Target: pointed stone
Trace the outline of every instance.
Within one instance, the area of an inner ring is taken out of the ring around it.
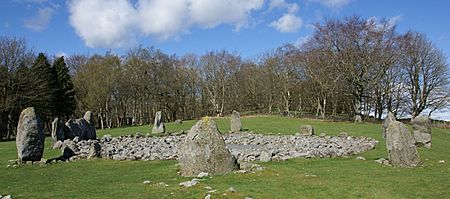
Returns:
[[[388,127],[391,122],[396,121],[396,119],[393,113],[391,112],[389,112],[384,121],[382,125],[383,129],[383,132],[382,137],[385,138],[386,138],[386,131]]]
[[[391,165],[397,167],[417,167],[420,161],[416,147],[414,143],[414,139],[406,126],[402,123],[397,121],[393,121],[388,125],[386,133],[386,145],[388,154],[388,158]]]
[[[213,175],[218,174],[226,174],[231,172],[237,168],[236,160],[225,146],[224,140],[222,136],[219,132],[216,124],[214,121],[207,118],[203,118],[193,126],[183,141],[179,144],[178,149],[179,160],[181,168],[181,176],[196,176],[203,171]]]

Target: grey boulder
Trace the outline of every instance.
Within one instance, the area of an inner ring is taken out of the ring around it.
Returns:
[[[231,155],[230,151],[226,148],[224,140],[222,136],[219,132],[216,123],[208,118],[204,118],[196,123],[178,146],[178,153],[182,176],[196,176],[203,171],[213,175],[218,174],[226,174],[231,172],[237,168],[236,159]]]
[[[240,113],[236,111],[233,111],[231,115],[230,121],[231,131],[232,132],[234,133],[239,132],[242,130],[242,125],[240,117]]]
[[[388,154],[388,158],[391,165],[397,167],[417,167],[420,161],[416,147],[414,143],[414,140],[409,131],[407,127],[402,123],[397,121],[393,121],[388,125],[386,132],[386,145]]]
[[[17,128],[16,142],[18,157],[20,161],[40,161],[42,157],[44,148],[44,129],[43,124],[41,120],[36,113],[35,109],[32,106],[23,110],[20,115]]]
[[[157,111],[155,115],[154,124],[152,129],[152,133],[156,134],[161,133],[165,133],[164,117],[163,116],[161,111]]]
[[[413,130],[413,134],[415,141],[416,146],[420,147],[431,148],[432,144],[432,143],[431,123],[428,117],[424,116],[418,116],[411,120],[411,122],[414,132]]]
[[[314,135],[314,128],[310,125],[302,125],[300,128],[300,135],[306,136],[310,136]]]

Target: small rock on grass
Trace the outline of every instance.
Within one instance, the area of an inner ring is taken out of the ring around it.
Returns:
[[[12,196],[11,195],[7,195],[2,197],[1,195],[0,198],[3,199],[12,199]]]
[[[206,172],[201,172],[196,176],[199,178],[207,177],[209,174]]]
[[[144,180],[144,182],[142,183],[146,184],[150,184],[150,181],[148,180]]]
[[[439,160],[438,163],[442,163],[441,164],[445,163],[445,160]]]
[[[204,199],[210,199],[211,197],[211,195],[209,194],[207,194]]]
[[[187,181],[179,183],[179,186],[190,187],[194,186],[198,183],[198,179],[195,178],[190,181]]]
[[[233,193],[236,192],[236,189],[232,187],[228,188],[229,189],[226,191],[231,192]]]
[[[364,157],[360,156],[359,156],[355,159],[358,160],[366,160]]]
[[[384,158],[380,158],[374,161],[377,163],[386,165],[390,165],[388,160],[387,160]]]

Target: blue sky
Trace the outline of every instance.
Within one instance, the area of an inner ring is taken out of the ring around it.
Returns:
[[[262,53],[280,46],[285,43],[300,43],[313,32],[312,24],[329,17],[340,18],[356,14],[365,18],[377,17],[391,19],[397,26],[397,30],[401,33],[411,29],[425,33],[446,55],[450,57],[450,11],[450,1],[442,0],[427,1],[423,0],[306,0],[295,1],[281,0],[89,0],[2,0],[0,4],[0,36],[24,37],[36,51],[42,51],[50,55],[79,53],[91,55],[97,53],[103,54],[109,49],[119,54],[125,54],[127,50],[137,45],[154,46],[169,54],[183,55],[190,52],[200,54],[210,50],[219,50],[223,49],[241,54],[245,58],[255,58]]]

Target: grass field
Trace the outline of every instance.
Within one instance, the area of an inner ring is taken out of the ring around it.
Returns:
[[[0,195],[11,195],[15,198],[203,198],[208,190],[203,187],[209,186],[218,191],[212,194],[210,198],[243,198],[247,197],[260,198],[446,198],[450,197],[450,130],[433,129],[433,149],[418,149],[424,165],[413,169],[395,168],[378,164],[372,161],[381,157],[387,157],[384,141],[381,137],[381,124],[356,124],[344,122],[330,122],[269,116],[242,118],[243,128],[256,133],[269,134],[295,134],[301,124],[312,124],[317,132],[335,135],[343,131],[355,136],[365,136],[372,137],[380,141],[375,149],[362,154],[367,160],[356,160],[355,156],[347,158],[301,159],[293,159],[282,162],[259,163],[267,168],[262,172],[242,174],[232,174],[207,178],[194,187],[189,188],[179,187],[178,183],[192,179],[177,175],[178,167],[176,161],[138,161],[84,160],[71,163],[59,163],[42,166],[22,165],[15,168],[7,168],[8,160],[17,158],[15,142],[0,142]],[[145,134],[151,132],[151,126],[139,126],[98,131],[98,138],[107,133],[116,136],[140,132]],[[189,129],[196,121],[186,121],[179,125],[170,123],[165,126],[170,133]],[[51,141],[47,137],[44,158],[52,158],[60,155],[59,150],[51,150],[49,146]],[[216,119],[221,131],[229,130],[228,119]],[[231,193],[226,190],[233,186],[238,192]],[[151,184],[143,184],[143,180],[150,180]],[[169,186],[157,185],[162,181]],[[437,163],[442,159],[446,163]]]

